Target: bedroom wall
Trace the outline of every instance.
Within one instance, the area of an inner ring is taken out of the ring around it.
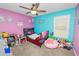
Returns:
[[[69,9],[60,11],[52,13],[47,14],[34,17],[34,24],[35,32],[38,34],[46,30],[49,30],[50,33],[54,31],[54,22],[53,24],[54,20],[55,15],[56,16],[69,15],[70,15],[70,27],[69,25],[70,28],[69,33],[68,40],[72,41],[73,37],[74,29],[74,22],[75,12],[75,8],[71,8]]]
[[[27,28],[31,27],[29,28],[33,27],[33,22],[31,22],[33,18],[33,17],[21,14],[15,12],[9,11],[10,10],[0,8],[0,19],[1,21],[1,17],[3,17],[4,18],[2,22],[0,21],[0,34],[1,32],[5,32],[5,31],[10,33],[23,34],[23,29],[24,27]],[[8,19],[10,16],[12,18],[12,22],[9,22]],[[19,24],[23,26],[18,26],[18,23],[22,23],[21,24]]]
[[[76,15],[77,15],[75,21],[75,28],[74,41],[74,48],[77,55],[79,56],[79,4],[78,4],[76,12],[77,12]]]

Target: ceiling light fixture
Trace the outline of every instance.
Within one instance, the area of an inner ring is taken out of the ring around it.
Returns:
[[[31,14],[36,14],[38,12],[36,11],[31,11]]]

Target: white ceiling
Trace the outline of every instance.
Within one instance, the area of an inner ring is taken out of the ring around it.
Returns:
[[[39,15],[40,15],[44,14],[58,11],[70,8],[76,7],[77,4],[75,3],[40,3],[39,9],[42,9],[48,11],[45,13],[39,13]],[[0,8],[2,8],[10,10],[18,13],[25,14],[26,15],[25,13],[29,11],[29,10],[24,9],[19,7],[19,5],[24,6],[30,8],[32,4],[33,3],[0,3]],[[35,15],[29,14],[28,15],[33,16]]]

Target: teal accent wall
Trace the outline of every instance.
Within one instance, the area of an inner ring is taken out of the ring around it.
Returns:
[[[34,17],[34,31],[38,34],[44,31],[49,30],[49,36],[52,31],[53,33],[54,27],[54,22],[53,24],[54,20],[54,17],[57,16],[70,15],[70,23],[69,27],[70,27],[68,39],[67,37],[67,40],[72,41],[73,41],[74,28],[74,24],[75,14],[75,9],[77,8],[71,8],[69,9],[68,9],[56,12],[50,13],[47,14]]]

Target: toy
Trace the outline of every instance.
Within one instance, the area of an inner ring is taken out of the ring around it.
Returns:
[[[4,42],[7,43],[7,39],[9,38],[3,38]]]
[[[26,38],[22,38],[20,41],[21,45],[22,44],[26,43],[27,39]]]
[[[5,54],[10,54],[11,52],[9,47],[5,47],[7,48],[4,48],[5,52]]]
[[[16,44],[22,44],[26,43],[27,39],[25,36],[22,35],[18,35],[14,37],[16,37]]]
[[[8,43],[9,48],[10,47],[13,47],[15,44],[15,42],[12,42]]]
[[[58,42],[55,40],[53,40],[49,38],[44,42],[46,43],[44,43],[47,48],[57,48],[58,46]]]
[[[21,35],[19,36],[20,44],[22,44],[26,43],[27,39],[25,36]]]
[[[59,43],[57,48],[62,48],[63,46],[63,44],[61,43]]]
[[[4,50],[4,45],[3,40],[0,40],[0,56],[1,56],[5,55]]]
[[[6,32],[2,32],[2,37],[4,38],[8,38],[9,34]]]
[[[50,38],[54,40],[58,39],[54,36],[53,35],[49,35],[49,39]]]
[[[61,39],[57,41],[59,42],[58,48],[62,48],[61,47],[65,49],[70,50],[73,48],[72,43],[65,40],[65,39]]]
[[[62,39],[58,40],[59,44],[63,44],[63,46],[66,46],[67,41],[65,39]]]
[[[68,43],[67,41],[66,46],[62,47],[68,50],[71,50],[73,47],[72,43]]]
[[[19,43],[19,41],[20,35],[14,34],[10,34],[10,36],[8,38],[9,41],[13,41],[14,40],[15,41],[15,45],[18,45]],[[9,44],[10,46],[12,45],[10,44]]]
[[[7,43],[9,47],[13,47],[15,44],[16,43],[15,40],[14,36],[9,36],[7,40]]]
[[[15,41],[16,40],[19,38],[17,34],[14,34]]]
[[[8,39],[9,41],[13,41],[15,39],[14,36],[9,36]]]
[[[17,40],[16,41],[19,45],[20,43],[20,41],[22,36],[21,35],[17,35]]]

